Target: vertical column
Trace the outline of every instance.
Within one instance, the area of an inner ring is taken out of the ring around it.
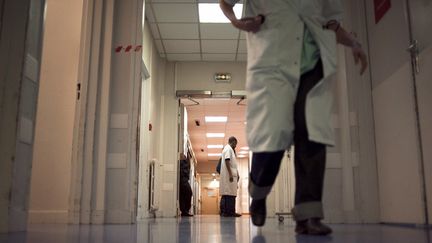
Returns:
[[[0,44],[0,151],[0,232],[17,231],[22,231],[26,229],[27,223],[30,179],[35,119],[38,88],[42,25],[43,21],[44,1],[16,0],[6,0],[2,2]]]

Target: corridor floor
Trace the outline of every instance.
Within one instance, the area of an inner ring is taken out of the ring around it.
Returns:
[[[191,218],[182,218],[178,219],[170,218],[144,220],[135,225],[44,225],[30,225],[27,233],[0,234],[0,243],[111,243],[166,243],[173,242],[178,243],[182,242],[223,243],[239,242],[268,243],[284,242],[289,243],[315,243],[330,242],[349,243],[353,242],[360,243],[373,243],[377,242],[394,243],[415,243],[432,242],[432,231],[419,228],[382,225],[332,225],[334,232],[332,236],[328,237],[304,236],[295,236],[293,223],[289,221],[279,225],[276,218],[269,218],[266,225],[260,229],[251,225],[249,217],[245,216],[238,218],[221,218],[217,216],[196,216]]]

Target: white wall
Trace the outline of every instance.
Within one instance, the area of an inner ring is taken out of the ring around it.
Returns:
[[[39,97],[34,150],[31,190],[30,223],[66,223],[67,219],[70,182],[71,158],[74,122],[76,93],[81,29],[81,25],[83,1],[79,0],[74,1],[60,0],[47,0],[46,17],[40,83],[40,93]]]
[[[177,65],[177,73],[176,90],[201,90],[222,91],[241,90],[245,90],[246,72],[246,62],[179,62]],[[214,80],[214,73],[231,73],[232,79],[230,83],[216,83]]]
[[[142,57],[146,68],[150,77],[142,80],[141,93],[140,141],[139,174],[139,200],[138,219],[148,217],[148,194],[149,162],[154,159],[157,164],[157,182],[161,181],[161,173],[160,169],[162,162],[163,143],[161,145],[163,128],[162,124],[163,118],[163,97],[165,77],[165,60],[159,57],[150,30],[149,25],[145,23],[143,31],[143,50]],[[160,198],[160,192],[163,188],[157,188],[156,193],[156,204],[159,204]],[[149,132],[149,124],[152,124],[152,130]],[[160,186],[159,182],[156,186]]]

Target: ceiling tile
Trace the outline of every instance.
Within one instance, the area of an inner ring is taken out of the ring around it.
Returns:
[[[155,23],[150,23],[149,26],[150,24],[150,29],[152,33],[153,38],[155,39],[159,39],[161,38],[159,32],[158,27],[157,29],[157,24]]]
[[[247,49],[246,40],[240,40],[239,43],[238,49],[238,53],[247,53]]]
[[[198,12],[196,4],[189,4],[185,3],[181,4],[172,3],[168,4],[164,3],[152,3],[155,17],[157,22],[186,22],[198,23]]]
[[[204,52],[203,57],[203,61],[235,61],[235,54],[205,54]]]
[[[237,57],[236,61],[240,61],[245,62],[247,61],[247,54],[243,54],[239,53],[238,55],[237,53]]]
[[[193,102],[189,100],[185,99],[182,99],[182,104],[185,104],[186,106],[187,112],[188,110],[188,115],[191,116],[191,114],[196,114],[194,113],[202,112],[203,115],[204,113],[204,106],[202,105],[190,105],[194,103]],[[201,101],[196,101],[199,102]]]
[[[203,3],[219,3],[219,0],[199,0],[196,2]],[[239,3],[243,3],[245,1],[241,0],[239,2]]]
[[[226,127],[226,123],[206,123],[207,131],[207,132],[216,133],[223,133]]]
[[[231,99],[224,99],[220,98],[218,99],[213,98],[209,99],[205,99],[203,100],[203,104],[204,104],[206,108],[210,108],[216,106],[225,106],[229,107]]]
[[[165,51],[168,53],[199,53],[200,51],[200,44],[199,40],[163,40],[164,45],[165,47]]]
[[[198,0],[199,3],[217,3],[220,1],[218,0]]]
[[[164,39],[199,39],[198,28],[198,24],[159,24],[159,28],[161,36]]]
[[[221,144],[225,145],[225,141],[224,143],[225,139],[223,138],[207,138],[207,144]]]
[[[227,108],[227,107],[220,106],[216,106],[211,108],[207,107],[205,109],[205,115],[210,116],[227,116],[229,112]]]
[[[171,61],[201,61],[201,55],[199,54],[166,54],[168,60]]]
[[[239,30],[235,29],[230,23],[226,24],[210,23],[206,23],[204,24],[200,24],[201,38],[204,39],[238,39],[239,34]]]
[[[152,3],[164,3],[168,2],[175,3],[194,3],[197,1],[195,0],[151,0]]]
[[[244,125],[244,122],[246,119],[244,115],[246,113],[242,112],[243,113],[238,112],[232,113],[230,112],[229,114],[230,124],[233,123],[239,123],[235,125]]]
[[[225,53],[225,54],[230,53],[235,53],[237,48],[237,40],[202,40],[201,45],[202,43],[202,49],[203,53],[214,53],[218,54]]]
[[[246,39],[246,35],[248,33],[244,31],[240,31],[240,39]]]

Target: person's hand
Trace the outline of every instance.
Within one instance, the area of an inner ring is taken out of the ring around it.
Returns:
[[[244,31],[251,32],[255,33],[258,32],[261,26],[265,19],[263,15],[257,15],[259,16],[252,17],[248,17],[237,20],[232,22],[233,25],[237,28]]]
[[[367,61],[367,57],[364,51],[359,43],[355,43],[352,47],[352,52],[356,66],[360,61],[361,68],[360,73],[362,75],[366,69],[368,65]]]

